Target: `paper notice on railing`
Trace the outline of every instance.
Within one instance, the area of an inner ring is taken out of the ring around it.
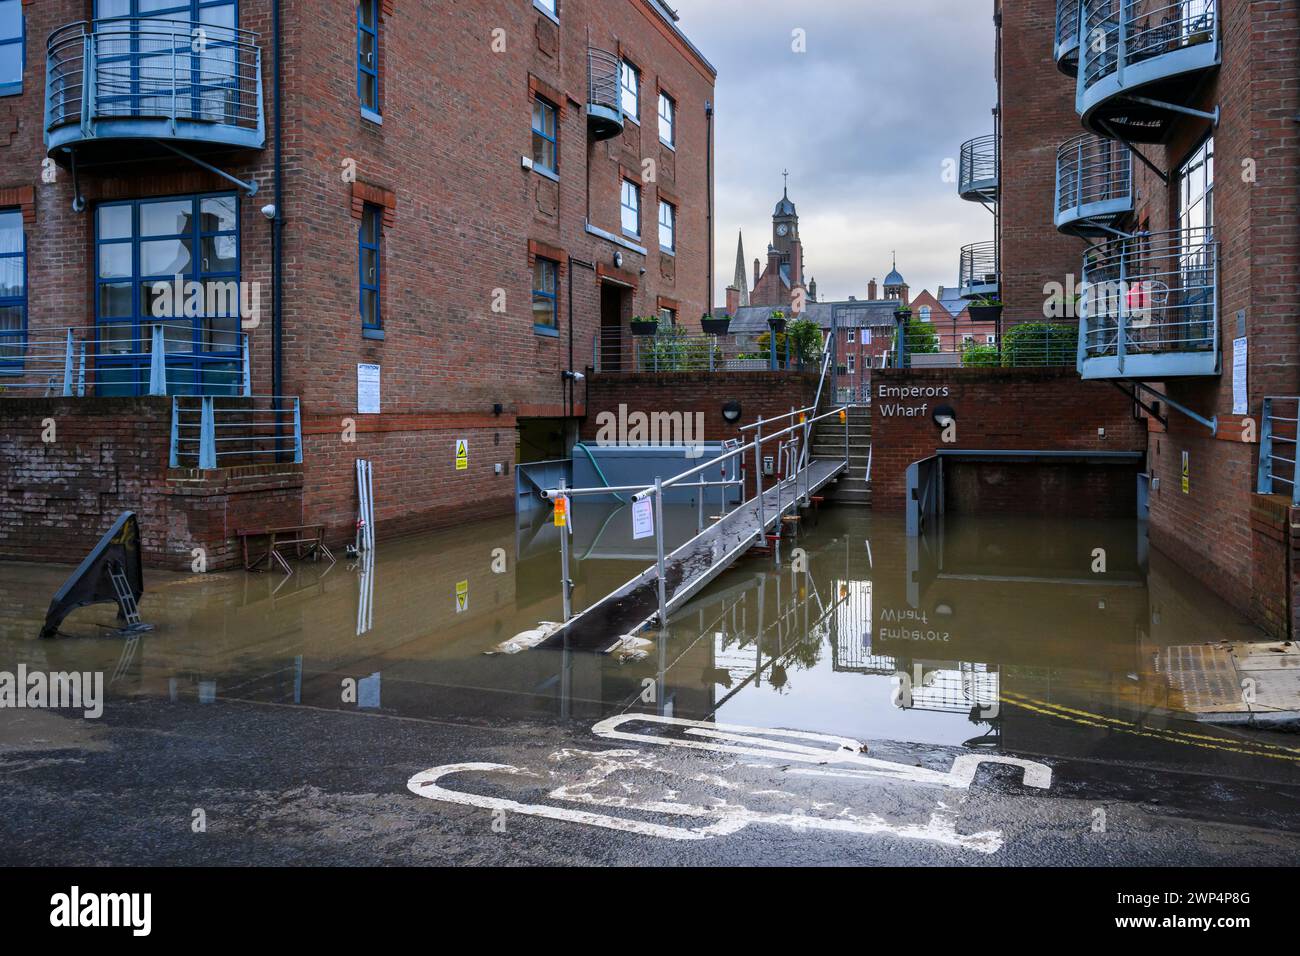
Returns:
[[[650,497],[634,501],[632,508],[633,530],[633,540],[640,540],[654,536],[654,522],[653,503]]]
[[[1232,380],[1233,388],[1233,415],[1247,415],[1249,410],[1248,385],[1248,360],[1247,337],[1243,336],[1233,340],[1233,350]]]

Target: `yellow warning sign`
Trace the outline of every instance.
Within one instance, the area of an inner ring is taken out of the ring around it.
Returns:
[[[455,466],[457,471],[461,471],[468,470],[468,441],[465,439],[457,439],[455,446]]]
[[[1182,451],[1182,493],[1186,494],[1190,494],[1190,470],[1189,453],[1186,451]]]
[[[469,582],[466,580],[457,583],[455,596],[456,600],[456,614],[464,613],[468,608],[468,600]]]
[[[554,526],[563,528],[567,526],[568,520],[568,501],[567,497],[557,497],[554,503]]]

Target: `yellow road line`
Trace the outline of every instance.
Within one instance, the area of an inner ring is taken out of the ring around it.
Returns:
[[[1300,763],[1300,749],[1261,742],[1247,746],[1239,745],[1227,738],[1156,728],[1138,729],[1136,724],[1004,691],[1000,698],[1009,705],[1074,723],[1183,745],[1290,761]]]

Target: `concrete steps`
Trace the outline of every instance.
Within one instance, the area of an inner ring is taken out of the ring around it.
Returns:
[[[829,496],[832,501],[847,505],[870,507],[872,500],[871,487],[865,479],[872,445],[871,413],[869,408],[852,408],[849,412],[847,426],[841,424],[833,418],[818,424],[812,438],[812,453],[814,458],[843,459],[845,452],[845,433],[847,427],[848,437],[849,470],[841,476],[834,490]]]

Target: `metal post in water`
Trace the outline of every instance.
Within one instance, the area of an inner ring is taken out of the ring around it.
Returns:
[[[756,479],[756,492],[760,527],[759,532],[759,540],[763,538],[766,526],[762,482],[762,433],[763,419],[760,414],[756,428],[755,451]],[[743,499],[743,487],[742,489],[742,501]]]
[[[659,622],[661,630],[665,630],[667,626],[667,610],[665,558],[663,517],[663,499],[662,480],[659,476],[655,478],[655,504],[656,558],[658,585]]]
[[[570,563],[569,546],[570,502],[565,495],[565,523],[560,529],[561,539],[562,593],[563,620],[566,625],[572,616],[570,580]],[[559,489],[562,496],[566,488],[566,481],[562,478],[559,484]]]

